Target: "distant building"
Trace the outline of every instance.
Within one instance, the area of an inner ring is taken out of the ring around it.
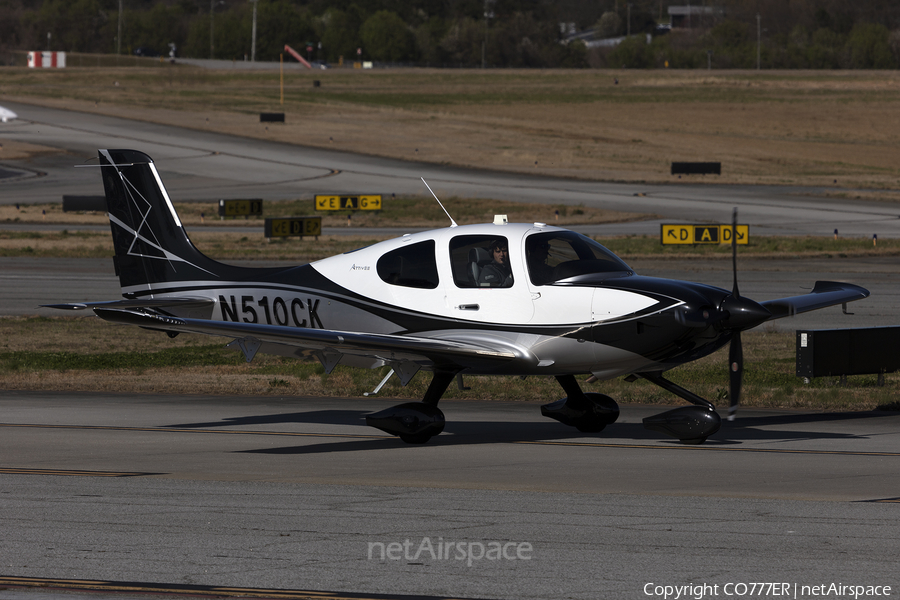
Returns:
[[[560,22],[560,32],[567,36],[559,42],[565,46],[574,41],[580,41],[584,43],[585,47],[589,49],[601,47],[611,48],[617,46],[624,41],[628,39],[628,36],[620,36],[604,38],[597,38],[597,30],[591,29],[576,33],[573,22],[572,27],[567,30],[562,26],[567,25]],[[668,25],[664,25],[656,27],[655,35],[660,35],[668,33]],[[653,38],[653,34],[636,34],[631,37],[639,35],[646,37],[646,43],[650,44]]]
[[[560,32],[563,37],[568,38],[575,36],[577,33],[577,27],[576,23],[572,22],[559,22],[559,28]]]
[[[684,6],[668,6],[668,12],[672,29],[680,29],[703,28],[709,27],[725,15],[725,9],[721,7],[700,6],[690,5]]]

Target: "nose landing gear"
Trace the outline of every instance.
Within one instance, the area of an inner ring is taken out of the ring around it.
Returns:
[[[717,432],[721,425],[721,419],[712,404],[702,398],[664,378],[658,373],[641,373],[637,375],[693,403],[694,406],[680,407],[660,414],[645,418],[642,423],[646,429],[659,432],[678,439],[685,444],[703,444],[710,435]],[[557,380],[569,396],[541,407],[542,415],[556,420],[586,433],[593,433],[601,431],[608,425],[617,421],[619,409],[615,401],[607,395],[592,393],[584,393],[573,375],[557,376]]]

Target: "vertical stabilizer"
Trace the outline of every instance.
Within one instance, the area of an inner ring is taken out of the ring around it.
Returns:
[[[141,152],[130,150],[98,150],[115,252],[115,262],[123,293],[127,295],[154,289],[154,284],[195,280],[215,279],[218,263],[205,256],[193,245],[185,232],[151,158]]]

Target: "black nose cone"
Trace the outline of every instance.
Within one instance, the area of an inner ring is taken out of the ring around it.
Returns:
[[[756,302],[748,298],[742,297],[729,296],[722,301],[721,310],[727,311],[728,316],[723,323],[724,327],[730,329],[740,331],[750,329],[766,321],[772,317],[770,311]]]

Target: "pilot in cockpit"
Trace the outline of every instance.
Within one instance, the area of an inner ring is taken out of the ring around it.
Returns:
[[[549,283],[552,278],[553,268],[547,264],[550,250],[550,246],[548,242],[544,240],[538,240],[536,237],[528,240],[527,251],[527,263],[529,270],[532,283],[536,285],[541,285]]]
[[[505,240],[497,240],[491,244],[490,248],[493,260],[483,267],[479,275],[478,282],[479,286],[488,287],[511,287],[513,283],[512,273],[510,268],[508,247]]]

